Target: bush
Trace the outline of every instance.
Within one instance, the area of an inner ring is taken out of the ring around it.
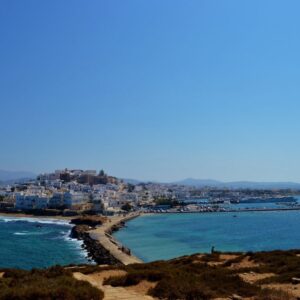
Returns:
[[[103,299],[104,295],[103,292],[86,282],[77,280],[73,277],[71,272],[60,267],[54,267],[44,270],[34,270],[30,271],[16,270],[5,270],[4,276],[0,280],[0,300],[22,300],[43,299],[48,300],[52,299],[61,300],[84,300]]]
[[[236,293],[245,297],[250,297],[255,295],[260,288],[245,282],[232,271],[221,267],[213,267],[204,262],[200,264],[193,263],[192,257],[182,257],[184,258],[169,261],[167,262],[163,261],[144,264],[129,265],[123,268],[128,274],[111,277],[105,280],[103,284],[108,284],[114,286],[128,286],[135,285],[144,280],[153,282],[157,282],[156,286],[148,291],[149,294],[155,297],[169,299],[210,299],[214,297],[227,297]]]
[[[256,300],[294,300],[295,298],[290,294],[281,290],[276,290],[264,289],[253,299]]]
[[[260,281],[259,283],[271,283],[275,282],[280,283],[290,283],[293,277],[297,277],[300,278],[300,258],[297,254],[300,252],[295,250],[287,251],[283,251],[275,250],[277,251],[264,252],[260,252],[252,254],[251,259],[257,263],[261,264],[260,270],[261,272],[270,273],[274,273],[277,275]]]

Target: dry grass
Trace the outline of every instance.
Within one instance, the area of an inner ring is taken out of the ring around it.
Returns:
[[[235,274],[225,268],[219,267],[213,267],[204,262],[196,265],[192,263],[194,259],[194,257],[166,262],[163,261],[146,264],[132,265],[125,267],[127,274],[122,276],[118,276],[112,277],[104,281],[104,284],[108,284],[114,286],[123,286],[121,287],[135,286],[145,280],[156,284],[148,291],[149,295],[160,298],[173,299],[209,299],[224,296],[228,297],[235,293],[245,297],[253,296],[259,291],[257,287],[245,282]]]
[[[296,276],[300,271],[300,258],[297,251],[272,251],[266,252],[241,254],[229,253],[230,254],[215,253],[207,255],[198,255],[186,256],[168,261],[168,262],[161,261],[152,263],[136,265],[130,265],[124,268],[126,275],[109,277],[111,278],[104,280],[104,284],[133,288],[144,282],[152,283],[152,286],[148,290],[148,294],[161,299],[199,299],[228,298],[235,294],[239,295],[244,299],[261,299],[284,300],[294,299],[298,294],[298,287],[296,288],[291,286],[291,278]],[[282,281],[288,283],[283,286]],[[276,285],[269,285],[272,283]]]
[[[298,300],[292,294],[286,291],[282,290],[272,289],[273,290],[267,289],[262,289],[262,290],[255,298],[254,296],[254,300]]]
[[[149,290],[155,288],[155,287],[157,283],[156,282],[152,282],[145,280],[141,280],[137,285],[126,287],[127,290],[136,292],[142,295],[147,295]]]
[[[144,264],[133,264],[121,267],[101,266],[75,266],[64,269],[59,268],[41,271],[32,271],[0,270],[0,299],[32,299],[33,295],[39,295],[33,299],[95,299],[95,287],[108,293],[113,299],[117,294],[121,296],[127,293],[131,300],[134,295],[140,295],[140,299],[145,299],[147,295],[160,299],[180,300],[229,299],[235,294],[246,300],[294,300],[300,297],[300,285],[292,284],[292,277],[300,277],[300,251],[272,251],[270,252],[246,253],[215,253],[207,255],[196,255],[186,256],[167,261],[160,261]],[[77,279],[88,281],[90,284],[71,278],[72,271]],[[104,293],[100,293],[100,299],[102,297]],[[72,292],[76,291],[76,297]]]
[[[230,264],[229,268],[233,270],[237,270],[249,268],[255,268],[259,267],[259,264],[254,262],[255,261],[251,260],[249,256],[239,256],[241,257],[237,257],[234,259],[227,261],[227,265],[229,262]]]
[[[242,273],[238,275],[246,282],[253,284],[260,280],[266,279],[267,278],[272,277],[276,274],[272,273],[260,273],[251,272],[247,273]]]
[[[274,283],[272,284],[267,284],[262,286],[265,288],[267,288],[273,290],[280,291],[284,291],[288,293],[289,295],[294,297],[294,299],[296,298],[300,298],[300,285],[288,284],[284,284]]]

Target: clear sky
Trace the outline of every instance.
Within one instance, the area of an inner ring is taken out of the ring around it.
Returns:
[[[175,180],[189,177],[225,180],[300,181],[300,32],[300,1],[252,0],[188,0],[105,0],[78,1],[2,0],[0,4],[0,70],[1,132],[0,169],[41,172],[66,167],[72,168],[103,169],[115,176],[148,180]]]

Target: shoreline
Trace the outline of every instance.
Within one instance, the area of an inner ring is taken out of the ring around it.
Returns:
[[[262,209],[258,208],[231,210],[224,210],[208,211],[210,210],[204,211],[162,211],[164,212],[158,211],[149,211],[151,212],[144,211],[143,214],[148,215],[154,214],[152,215],[159,214],[193,214],[197,213],[201,214],[201,213],[205,214],[210,213],[237,213],[242,212],[240,213],[247,212],[261,212],[280,211],[300,211],[300,207],[296,207],[298,208],[266,208]]]

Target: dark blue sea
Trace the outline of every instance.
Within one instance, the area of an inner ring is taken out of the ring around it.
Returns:
[[[86,253],[82,250],[80,242],[69,237],[71,226],[66,222],[57,220],[41,219],[38,221],[33,218],[18,218],[4,217],[0,216],[0,268],[17,268],[26,269],[47,267],[58,264],[62,265],[87,263]]]
[[[210,252],[213,245],[217,251],[256,251],[282,249],[282,250],[300,248],[300,211],[270,211],[268,212],[208,213],[155,214],[139,217],[128,222],[126,227],[113,234],[122,244],[128,247],[132,250],[133,254],[147,262],[162,259],[168,259],[188,254]]]

